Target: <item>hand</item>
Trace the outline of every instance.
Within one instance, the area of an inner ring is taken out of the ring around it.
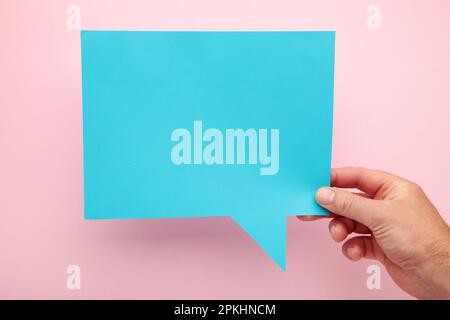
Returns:
[[[332,238],[337,242],[343,242],[351,233],[366,234],[348,239],[342,246],[343,254],[353,262],[362,258],[375,259],[381,262],[397,285],[409,294],[422,299],[450,299],[450,229],[420,187],[415,183],[388,173],[362,168],[341,168],[332,170],[331,188],[325,187],[319,189],[316,194],[317,202],[332,213],[329,229]],[[364,193],[353,193],[337,188],[356,188]],[[302,220],[316,220],[320,217],[298,217]]]

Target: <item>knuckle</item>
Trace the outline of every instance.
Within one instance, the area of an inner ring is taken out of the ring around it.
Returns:
[[[423,193],[423,192],[422,188],[418,184],[414,182],[408,181],[407,184],[407,188],[410,192],[419,193]]]
[[[340,209],[342,212],[343,213],[347,213],[352,209],[354,205],[355,197],[346,194],[342,196],[342,199],[340,203]]]

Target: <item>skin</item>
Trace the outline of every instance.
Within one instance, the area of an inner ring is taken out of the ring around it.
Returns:
[[[330,212],[329,232],[334,241],[343,242],[342,249],[343,255],[354,262],[363,258],[375,259],[382,263],[395,283],[406,292],[419,299],[450,299],[450,229],[423,191],[417,184],[397,176],[381,171],[362,168],[347,167],[332,170],[331,187],[320,188],[316,194],[316,201]],[[322,218],[303,216],[298,219],[305,221],[312,221]],[[358,189],[362,193],[355,193],[344,190],[346,188]],[[353,233],[360,235],[346,239]]]

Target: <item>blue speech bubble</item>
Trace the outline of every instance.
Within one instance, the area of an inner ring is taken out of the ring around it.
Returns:
[[[147,32],[125,31],[81,31],[84,150],[84,203],[86,219],[117,219],[230,216],[285,270],[286,246],[286,220],[288,215],[322,215],[327,213],[314,202],[315,189],[330,183],[335,32]]]

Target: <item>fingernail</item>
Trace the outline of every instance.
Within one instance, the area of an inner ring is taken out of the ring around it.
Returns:
[[[335,194],[334,191],[332,189],[325,187],[323,187],[319,189],[316,194],[316,199],[320,204],[327,205],[332,203]]]
[[[334,223],[332,223],[330,227],[330,233],[333,240],[337,242],[340,242],[340,239],[336,237],[338,237],[338,229],[336,224]]]
[[[330,231],[333,235],[337,235],[337,231],[338,229],[336,223],[333,223],[331,226]]]

